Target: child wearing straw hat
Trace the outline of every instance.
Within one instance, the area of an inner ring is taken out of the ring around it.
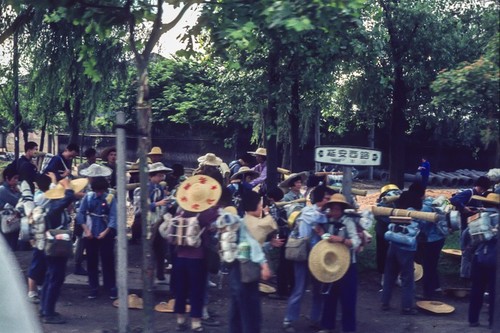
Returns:
[[[73,202],[83,196],[80,192],[84,189],[87,184],[87,179],[78,179],[70,182],[69,178],[63,178],[55,188],[50,189],[44,193],[44,196],[50,200],[47,206],[47,212],[45,218],[46,226],[46,230],[53,229],[68,229],[70,220],[68,215],[65,211]],[[40,312],[44,323],[51,324],[62,324],[66,322],[64,318],[58,313],[55,310],[56,303],[60,293],[61,288],[64,282],[65,276],[66,265],[68,258],[64,257],[52,257],[46,256],[47,271],[45,277],[41,298],[41,308]]]
[[[104,287],[109,293],[110,299],[116,299],[117,295],[114,252],[114,248],[117,224],[116,199],[113,195],[108,193],[109,182],[103,177],[97,177],[93,179],[91,186],[92,190],[81,200],[76,222],[83,227],[83,240],[87,255],[87,263],[88,281],[90,289],[88,299],[94,299],[98,296],[99,280],[99,276],[98,265],[100,256]]]
[[[337,303],[339,300],[342,308],[342,326],[343,332],[356,332],[356,309],[357,287],[356,249],[361,245],[361,240],[358,235],[355,222],[353,219],[344,213],[345,209],[352,208],[343,195],[337,193],[332,195],[330,199],[323,207],[328,219],[327,224],[317,224],[316,231],[322,238],[327,240],[332,243],[339,243],[344,245],[350,249],[350,264],[348,269],[344,276],[337,281],[333,282],[324,293],[324,301],[323,314],[321,320],[321,328],[326,331],[335,329],[336,323],[336,315]]]
[[[261,306],[259,290],[259,281],[246,282],[242,282],[242,264],[236,259],[231,266],[229,275],[230,281],[230,285],[231,303],[229,315],[229,332],[234,333],[258,333],[261,331],[262,319]],[[244,251],[248,257],[247,260],[260,265],[260,277],[265,280],[270,278],[271,272],[264,253],[262,247],[263,240],[271,230],[257,230],[259,226],[253,225],[262,215],[262,201],[260,196],[255,192],[249,192],[243,199],[243,203],[246,216],[250,216],[254,219],[245,219],[241,225],[239,231],[240,247],[242,243],[247,243],[250,249]],[[244,252],[240,251],[240,257]]]
[[[189,297],[191,308],[190,312],[191,322],[191,331],[196,332],[205,332],[202,324],[203,306],[207,281],[207,268],[205,264],[205,253],[210,244],[209,229],[218,216],[218,202],[222,192],[222,188],[218,181],[206,175],[196,175],[186,179],[179,187],[176,194],[176,200],[182,210],[179,217],[182,221],[196,217],[200,231],[196,237],[199,241],[196,246],[190,246],[182,241],[185,237],[173,238],[176,244],[180,243],[186,245],[176,245],[176,255],[174,259],[172,274],[173,291],[175,296],[175,304],[174,311],[177,315],[177,331],[184,331],[188,329],[188,324],[186,318],[186,302]]]
[[[314,188],[311,194],[311,199],[312,205],[303,208],[295,223],[296,223],[298,231],[297,238],[304,238],[309,239],[309,250],[317,244],[321,238],[313,231],[313,227],[317,224],[326,222],[326,217],[322,208],[328,202],[335,191],[325,185],[321,185]],[[293,261],[294,271],[294,285],[289,298],[282,327],[287,332],[292,333],[296,331],[293,325],[300,317],[300,308],[303,297],[305,293],[308,281],[311,277],[309,271],[307,261]],[[319,328],[321,319],[322,299],[320,292],[320,285],[318,281],[313,278],[312,303],[310,313],[311,326],[315,328]]]

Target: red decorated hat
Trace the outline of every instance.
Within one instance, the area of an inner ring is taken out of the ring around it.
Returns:
[[[186,180],[179,185],[176,195],[177,202],[182,209],[193,212],[201,212],[217,204],[222,192],[220,183],[211,177],[204,175],[196,175],[186,179]]]

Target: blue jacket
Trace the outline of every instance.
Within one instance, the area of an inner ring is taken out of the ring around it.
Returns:
[[[109,193],[105,192],[99,196],[94,192],[89,192],[80,203],[79,210],[77,216],[77,224],[87,224],[87,221],[91,223],[90,229],[93,236],[96,237],[108,227],[116,230],[117,226],[116,198],[112,195],[108,198]]]
[[[47,229],[68,229],[69,224],[70,220],[68,215],[66,212],[66,208],[70,206],[74,199],[74,191],[70,189],[66,189],[65,193],[63,198],[50,200],[47,206],[47,212],[45,217],[46,225]]]
[[[62,178],[61,174],[65,172],[67,169],[71,171],[71,166],[72,162],[71,160],[67,160],[61,155],[63,154],[59,154],[54,156],[53,156],[46,167],[43,171],[44,175],[48,172],[52,172],[55,174],[57,181],[60,181]]]

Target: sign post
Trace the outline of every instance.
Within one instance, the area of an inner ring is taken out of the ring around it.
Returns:
[[[380,151],[368,148],[347,146],[317,146],[315,149],[315,162],[317,163],[334,164],[343,166],[342,192],[348,201],[352,204],[353,202],[351,193],[352,189],[352,166],[377,166],[381,164],[381,157],[382,155]]]

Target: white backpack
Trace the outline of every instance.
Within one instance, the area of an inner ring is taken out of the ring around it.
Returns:
[[[169,212],[163,216],[163,223],[159,226],[159,231],[162,237],[166,239],[172,245],[198,247],[201,245],[201,236],[205,230],[205,228],[200,228],[198,219],[198,215],[191,217],[183,217],[179,215],[174,217]]]

